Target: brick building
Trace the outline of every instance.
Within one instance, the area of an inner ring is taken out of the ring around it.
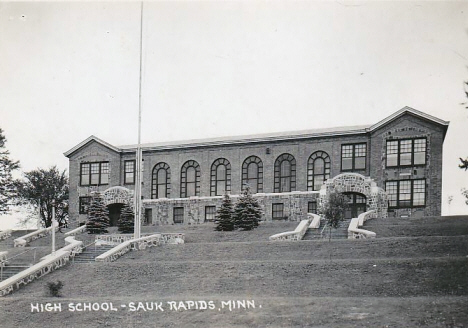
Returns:
[[[235,199],[247,183],[264,209],[265,220],[285,219],[297,220],[305,217],[307,212],[316,212],[317,200],[332,184],[339,184],[349,197],[350,207],[347,216],[352,217],[375,206],[376,199],[385,202],[385,214],[399,217],[441,215],[442,165],[442,147],[449,123],[411,108],[406,107],[372,126],[357,126],[227,138],[146,144],[142,145],[143,156],[142,195],[146,224],[199,223],[212,220],[224,193],[229,193]],[[102,193],[109,208],[112,224],[116,223],[123,203],[132,201],[135,182],[135,160],[136,146],[114,146],[95,137],[91,136],[65,153],[69,160],[70,188],[70,223],[84,222],[91,192],[98,191]]]

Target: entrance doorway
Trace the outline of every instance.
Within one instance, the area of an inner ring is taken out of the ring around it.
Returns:
[[[349,193],[343,193],[347,196],[348,200],[348,207],[345,213],[345,219],[357,218],[360,214],[366,212],[366,198],[363,194],[357,193],[347,192]]]
[[[108,206],[109,212],[110,226],[117,226],[121,215],[121,211],[123,206],[123,204],[119,203],[115,203],[113,204],[109,204]]]

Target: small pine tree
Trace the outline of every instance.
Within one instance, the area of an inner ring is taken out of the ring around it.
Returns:
[[[104,203],[103,199],[100,193],[95,193],[92,197],[92,199],[88,208],[88,215],[86,224],[88,233],[93,234],[108,233],[107,229],[109,226],[109,214],[108,209]]]
[[[121,213],[120,218],[118,222],[118,229],[120,232],[127,233],[133,233],[134,231],[134,214],[133,210],[129,204],[124,204],[121,210]]]
[[[226,194],[220,207],[217,212],[215,217],[215,221],[216,225],[215,230],[220,231],[231,231],[235,228],[234,224],[233,215],[233,205],[230,197]]]
[[[243,230],[251,230],[257,227],[262,216],[262,211],[259,204],[257,200],[252,197],[249,186],[246,186],[239,199],[235,205],[234,212],[234,223],[236,228]]]

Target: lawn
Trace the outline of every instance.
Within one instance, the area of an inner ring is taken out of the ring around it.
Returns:
[[[468,218],[453,220],[429,218],[422,224],[416,220],[407,222],[373,222],[373,228],[389,234],[373,240],[315,240],[296,242],[268,242],[269,235],[294,229],[296,222],[278,222],[261,225],[258,229],[248,232],[215,232],[211,225],[145,227],[143,232],[185,232],[186,245],[167,245],[129,253],[113,263],[75,263],[50,274],[9,296],[0,299],[1,327],[42,327],[46,321],[49,328],[68,326],[73,327],[407,327],[468,327],[468,233],[464,233]],[[98,311],[70,312],[67,307],[78,302],[113,303],[117,311]],[[62,303],[62,312],[31,313],[31,304],[44,304],[48,302]],[[46,283],[58,280],[64,281],[63,297],[53,298],[46,295]],[[165,311],[145,311],[144,305],[139,311],[131,311],[130,302],[157,302]],[[255,307],[234,309],[227,308],[228,300],[249,300],[254,302]],[[428,236],[417,233],[409,237],[406,228],[417,229],[418,225],[422,230],[430,227],[438,232]],[[184,309],[194,303],[212,301],[213,309]]]

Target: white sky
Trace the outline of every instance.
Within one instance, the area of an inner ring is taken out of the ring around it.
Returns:
[[[444,146],[443,214],[467,214],[468,210],[460,193],[461,188],[468,187],[468,173],[458,169],[459,157],[468,157],[468,110],[459,104],[465,101],[462,82],[468,80],[468,2],[259,2],[146,2],[144,6],[143,35],[142,142],[155,142],[375,123],[406,105],[451,122]],[[12,3],[0,2],[0,125],[8,139],[7,146],[13,158],[20,160],[23,171],[55,165],[62,169],[68,168],[68,161],[62,154],[92,134],[114,145],[137,143],[140,2],[100,2]],[[0,217],[0,228],[12,225],[12,216]],[[448,195],[455,196],[451,206],[447,206]]]

